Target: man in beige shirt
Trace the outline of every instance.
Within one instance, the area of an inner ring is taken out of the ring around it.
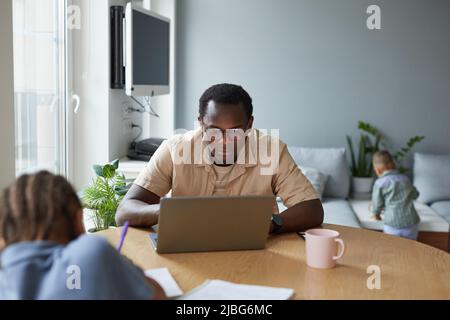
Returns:
[[[141,173],[120,205],[116,217],[117,224],[122,225],[127,221],[133,226],[151,226],[157,224],[158,220],[160,199],[171,192],[172,196],[219,196],[274,195],[281,198],[288,210],[275,215],[270,229],[271,233],[278,233],[302,231],[323,224],[323,209],[317,193],[295,163],[284,144],[278,138],[252,128],[254,122],[252,99],[242,87],[228,84],[221,84],[209,88],[200,99],[199,129],[175,136],[164,142],[154,155],[148,165]]]

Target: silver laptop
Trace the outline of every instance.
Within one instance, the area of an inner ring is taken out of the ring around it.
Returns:
[[[244,197],[194,197],[166,198],[161,200],[158,233],[149,235],[158,253],[171,253],[217,251],[246,250],[253,250],[264,249],[269,231],[271,218],[276,204],[275,196],[265,196],[259,197],[248,196]]]

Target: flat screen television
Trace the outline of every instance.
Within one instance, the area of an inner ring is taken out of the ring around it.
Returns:
[[[170,93],[170,19],[159,15],[134,4],[130,3],[126,5],[125,16],[124,32],[125,78],[125,84],[126,94],[130,96],[145,96],[162,95]]]

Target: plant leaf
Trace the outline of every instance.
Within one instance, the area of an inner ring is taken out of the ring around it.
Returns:
[[[349,150],[351,159],[351,168],[353,175],[356,175],[356,163],[354,150],[353,146],[353,142],[351,137],[347,135],[346,137]]]
[[[358,129],[359,129],[364,132],[369,134],[374,137],[378,137],[383,138],[383,136],[379,130],[371,125],[371,124],[361,121],[359,121],[358,124]]]
[[[119,159],[115,159],[115,160],[111,162],[111,165],[116,171],[119,167]]]
[[[98,165],[94,165],[93,168],[94,171],[97,176],[103,177],[103,166]]]
[[[399,166],[399,171],[407,172],[410,170],[409,169],[402,166],[401,163],[414,146],[424,140],[426,138],[423,136],[414,136],[407,141],[406,146],[397,151],[394,155],[395,160]]]
[[[110,179],[114,177],[116,171],[114,167],[112,165],[108,164],[106,164],[103,168],[103,177]]]
[[[363,134],[361,134],[359,147],[358,166],[358,177],[363,177],[365,176],[366,168],[366,136]]]

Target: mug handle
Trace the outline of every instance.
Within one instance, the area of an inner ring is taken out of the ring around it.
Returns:
[[[341,248],[341,250],[340,254],[337,254],[339,255],[333,257],[332,259],[334,260],[338,260],[338,259],[342,258],[345,252],[345,245],[343,240],[339,238],[335,239],[334,241],[338,243]]]

